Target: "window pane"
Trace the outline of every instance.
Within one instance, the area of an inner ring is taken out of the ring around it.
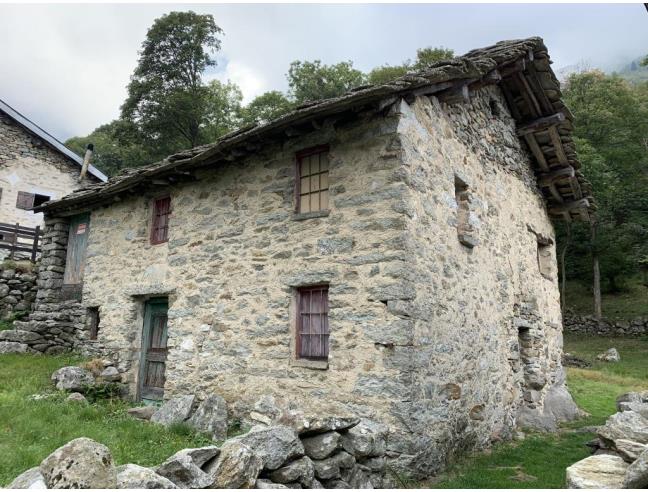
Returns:
[[[310,177],[310,187],[311,185],[310,191],[315,192],[313,191],[317,191],[320,189],[319,184],[319,174],[317,174]]]
[[[328,190],[327,190],[320,192],[320,210],[328,210],[329,206],[328,194]]]
[[[320,190],[328,189],[328,172],[326,172],[321,174],[320,175]]]
[[[311,191],[310,184],[310,178],[306,177],[307,178],[302,178],[300,184],[300,193],[308,193]]]
[[[328,170],[329,168],[328,152],[324,152],[319,154],[320,156],[320,162],[319,160],[320,166],[320,171]]]
[[[301,158],[301,163],[300,176],[308,176],[310,173],[310,169],[309,164],[310,160],[309,157],[305,157]]]
[[[317,193],[312,193],[310,196],[310,203],[311,211],[319,211],[320,209],[319,197],[319,193],[315,192]]]
[[[300,212],[301,212],[305,213],[310,211],[310,195],[302,195],[300,198]]]
[[[319,172],[319,154],[315,154],[315,155],[310,156],[310,163],[311,161],[310,168],[310,173],[313,174]]]

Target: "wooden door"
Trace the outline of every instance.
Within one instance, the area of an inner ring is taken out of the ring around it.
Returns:
[[[167,319],[168,303],[167,299],[152,299],[146,303],[145,308],[142,345],[142,353],[140,373],[140,399],[161,400],[164,394],[165,372],[165,366],[167,354]]]
[[[89,214],[82,214],[71,218],[67,250],[66,263],[64,277],[64,285],[78,285],[82,284],[85,265],[86,252],[88,240],[90,216]]]

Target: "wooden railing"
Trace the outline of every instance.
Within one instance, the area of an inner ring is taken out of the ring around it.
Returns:
[[[19,223],[13,224],[0,223],[0,249],[5,249],[9,250],[8,259],[14,259],[16,252],[30,253],[31,261],[36,261],[37,254],[41,251],[40,244],[43,233],[39,225],[33,228],[22,226]]]

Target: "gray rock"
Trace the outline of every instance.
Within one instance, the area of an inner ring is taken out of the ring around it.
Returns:
[[[271,470],[275,470],[289,460],[303,456],[304,452],[303,446],[294,430],[286,426],[277,426],[265,427],[257,426],[252,428],[249,432],[243,435],[233,438],[232,441],[237,441],[247,445],[260,457],[264,468]]]
[[[620,360],[620,356],[616,348],[610,348],[605,352],[601,354],[599,354],[596,358],[601,361],[608,362],[619,362]]]
[[[24,472],[14,479],[8,487],[10,489],[45,489],[47,488],[45,480],[38,467],[34,467]]]
[[[219,453],[219,449],[214,446],[207,446],[209,447],[185,449],[176,453],[155,469],[156,473],[168,479],[172,482],[179,488],[204,488],[213,483],[214,479],[208,475],[205,471]]]
[[[625,393],[617,397],[616,404],[617,402],[617,411],[624,411],[628,410],[621,407],[625,403],[644,403],[648,402],[648,391],[641,392],[631,392]]]
[[[35,351],[31,349],[27,344],[16,342],[4,341],[0,341],[0,354],[10,354],[31,353],[35,353]]]
[[[273,483],[272,481],[265,479],[257,479],[255,483],[255,488],[258,489],[288,489],[288,487],[282,484],[277,483]]]
[[[153,415],[157,409],[153,406],[144,406],[140,407],[136,407],[128,409],[127,412],[132,417],[143,420],[150,420]]]
[[[379,456],[384,454],[386,449],[386,438],[388,430],[386,426],[372,421],[363,419],[359,424],[351,428],[342,434],[341,439],[341,444],[346,451],[357,458],[362,457]]]
[[[648,451],[643,451],[633,463],[627,468],[623,483],[623,488],[632,489],[643,489],[648,488]]]
[[[188,422],[192,427],[201,432],[210,434],[213,440],[218,441],[227,439],[227,424],[228,414],[226,401],[221,397],[217,395],[211,395],[201,402],[197,409]]]
[[[611,445],[618,439],[627,439],[642,444],[648,444],[648,420],[636,412],[629,411],[617,413],[608,418],[605,425],[600,427],[598,431],[598,435],[606,444]]]
[[[345,481],[340,479],[333,479],[331,480],[327,480],[322,482],[324,486],[324,488],[329,489],[349,489],[351,488],[349,484]]]
[[[305,488],[310,488],[314,479],[314,467],[312,461],[307,455],[294,461],[289,464],[278,469],[269,474],[270,478],[273,482],[284,484],[292,482],[300,482]]]
[[[70,402],[79,403],[83,403],[87,404],[88,402],[84,395],[81,395],[83,394],[76,392],[72,392],[66,399],[66,401]]]
[[[115,367],[109,366],[102,371],[100,375],[101,379],[107,382],[117,382],[121,381],[121,376],[119,372]]]
[[[41,335],[35,332],[22,330],[17,330],[4,330],[0,331],[0,341],[8,341],[22,343],[24,344],[38,340],[42,338]]]
[[[622,487],[628,464],[623,461],[623,459],[617,456],[606,454],[601,454],[588,457],[572,465],[566,469],[567,486],[572,489],[607,488],[613,488],[617,489]]]
[[[259,473],[263,466],[261,459],[255,453],[250,447],[240,442],[228,441],[221,447],[219,456],[213,464],[208,467],[207,472],[212,479],[210,488],[226,489],[247,488],[253,488]]]
[[[648,445],[639,443],[632,441],[624,439],[617,439],[614,443],[614,448],[616,451],[626,462],[631,463],[635,461],[644,451],[648,449]]]
[[[117,474],[110,451],[107,447],[88,438],[78,438],[57,449],[40,464],[40,471],[44,478],[48,488],[81,488],[104,489],[117,488]]]
[[[304,447],[306,455],[314,459],[324,459],[331,455],[338,447],[340,439],[340,434],[334,431],[330,431],[310,437],[302,438],[302,443]]]
[[[571,421],[581,417],[582,413],[573,400],[571,395],[564,384],[550,386],[544,401],[544,412],[553,415],[557,423]]]
[[[359,418],[352,416],[329,416],[325,417],[315,416],[301,416],[295,423],[297,432],[301,435],[307,435],[332,431],[341,431],[355,426],[360,422]]]
[[[195,395],[187,395],[168,399],[160,408],[155,411],[150,420],[152,422],[167,426],[170,425],[183,422],[189,418],[195,399]]]
[[[150,469],[134,464],[128,464],[117,467],[117,487],[121,489],[173,489],[177,488],[174,483]]]
[[[621,402],[616,405],[620,412],[631,411],[635,412],[648,419],[648,403],[638,402]]]
[[[361,466],[357,465],[347,471],[342,473],[342,479],[347,482],[352,489],[374,489],[372,481],[371,483],[370,475],[366,469]]]
[[[68,366],[59,369],[52,374],[51,379],[58,390],[64,390],[76,392],[83,391],[86,386],[94,385],[95,379],[91,372],[76,366]]]
[[[341,451],[330,457],[323,460],[313,460],[315,475],[318,479],[325,480],[335,479],[341,477],[341,471],[351,469],[355,466],[356,461],[354,457],[345,451]]]

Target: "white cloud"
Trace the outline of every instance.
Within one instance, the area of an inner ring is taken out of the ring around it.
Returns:
[[[251,67],[242,62],[234,60],[226,62],[225,69],[206,77],[206,80],[217,79],[222,82],[232,81],[239,86],[243,94],[243,103],[246,104],[259,95],[266,91],[271,89],[263,75]]]

